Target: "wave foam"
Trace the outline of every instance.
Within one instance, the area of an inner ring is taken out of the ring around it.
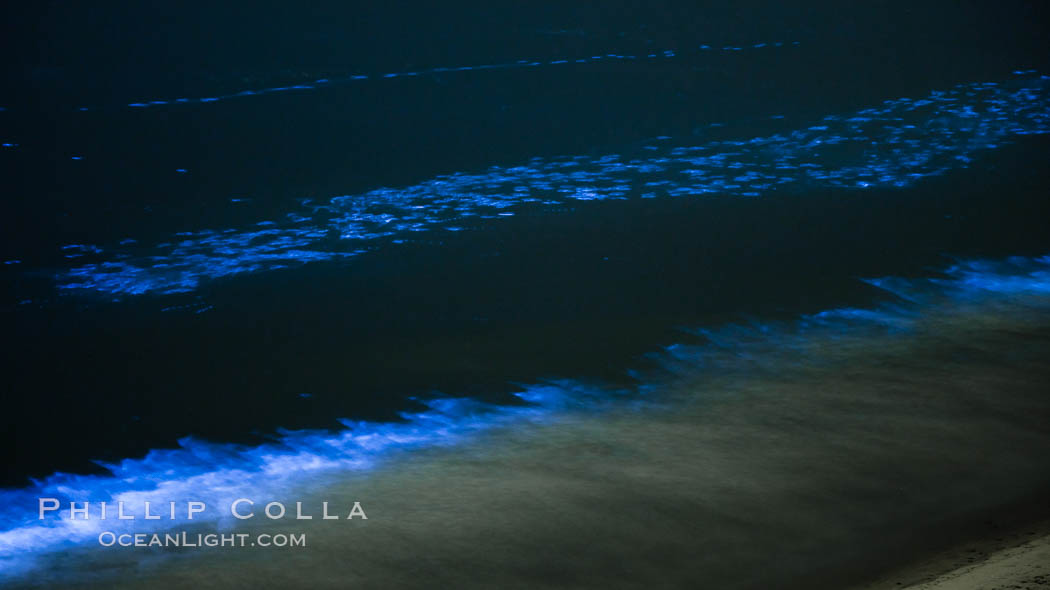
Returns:
[[[1050,77],[1025,73],[1012,81],[965,84],[918,99],[900,98],[849,115],[831,115],[809,127],[762,137],[681,146],[668,137],[657,138],[636,153],[533,159],[519,166],[496,166],[482,172],[442,175],[415,185],[334,197],[323,203],[305,199],[282,219],[263,221],[250,227],[182,232],[163,244],[145,245],[126,241],[105,247],[79,244],[67,254],[72,260],[86,262],[58,272],[57,283],[64,292],[91,291],[114,297],[191,292],[207,281],[239,274],[268,271],[354,256],[382,240],[437,230],[457,231],[470,220],[512,217],[516,206],[571,206],[579,201],[688,196],[715,194],[755,197],[775,191],[800,192],[817,188],[867,190],[874,187],[903,188],[930,177],[968,166],[981,151],[995,149],[1019,136],[1050,133]]]
[[[0,571],[13,575],[31,568],[36,557],[64,547],[90,542],[103,529],[100,520],[37,519],[37,497],[58,497],[67,509],[69,502],[126,502],[132,514],[141,515],[142,502],[149,501],[157,505],[173,501],[199,500],[220,507],[239,497],[265,495],[278,497],[314,476],[351,471],[368,471],[396,452],[460,443],[482,432],[501,426],[556,420],[564,410],[593,411],[619,402],[645,403],[645,397],[609,395],[609,391],[570,382],[557,382],[526,387],[518,394],[523,406],[495,406],[468,399],[438,399],[426,401],[427,410],[404,415],[404,423],[343,422],[347,429],[339,431],[283,431],[276,442],[253,447],[182,439],[178,449],[156,450],[141,459],[128,459],[108,467],[112,475],[56,474],[25,489],[0,491]],[[672,346],[656,356],[669,368],[679,365],[693,373],[737,366],[739,361],[797,354],[800,362],[810,362],[807,352],[839,337],[862,335],[869,329],[900,331],[913,329],[942,302],[985,303],[1016,297],[1050,295],[1050,257],[1012,258],[1000,261],[961,261],[938,278],[916,279],[881,278],[869,281],[899,296],[902,302],[873,309],[837,309],[807,316],[793,323],[724,327],[700,332],[709,340],[706,346]],[[146,520],[105,521],[105,530],[122,531],[122,527],[145,533]],[[150,521],[158,529],[179,525],[185,519]],[[638,388],[643,393],[656,387],[651,383]]]

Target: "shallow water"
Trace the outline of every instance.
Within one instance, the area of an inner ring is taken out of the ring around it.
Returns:
[[[576,403],[548,405],[541,413],[463,439],[459,445],[391,455],[375,470],[302,470],[295,484],[271,497],[301,499],[306,506],[363,504],[368,520],[218,522],[221,532],[306,532],[308,548],[167,550],[86,547],[61,554],[61,565],[43,555],[38,582],[80,580],[86,586],[186,586],[432,587],[436,584],[460,587],[632,587],[642,584],[731,588],[840,587],[906,561],[949,540],[985,532],[1032,515],[1032,501],[1050,485],[1045,459],[1050,447],[1050,401],[1045,394],[1050,354],[1050,308],[1046,262],[1018,261],[960,267],[948,282],[887,282],[911,303],[875,310],[840,310],[774,326],[738,327],[709,334],[709,344],[674,348],[661,355],[665,367],[639,394],[597,398],[561,387]]]

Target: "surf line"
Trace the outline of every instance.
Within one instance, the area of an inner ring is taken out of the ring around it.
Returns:
[[[682,50],[671,49],[630,54],[608,53],[572,58],[535,60],[525,59],[502,63],[440,67],[416,70],[370,74],[359,73],[330,78],[319,78],[310,83],[245,90],[227,94],[203,97],[148,100],[128,103],[126,108],[141,109],[168,106],[203,104],[248,97],[294,91],[308,91],[334,87],[372,80],[376,81],[475,71],[534,68],[544,66],[568,66],[574,64],[587,64],[601,62],[624,61],[665,60],[688,54],[718,53],[727,54],[800,46],[800,41],[783,42],[778,41],[736,45],[713,46],[708,44],[701,44]],[[79,107],[81,111],[92,110],[87,107]]]

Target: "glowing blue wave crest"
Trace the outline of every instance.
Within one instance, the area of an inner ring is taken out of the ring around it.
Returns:
[[[187,524],[181,512],[175,520],[141,520],[145,500],[161,506],[171,501],[199,500],[220,509],[239,497],[280,498],[312,476],[333,472],[366,471],[396,452],[459,443],[496,426],[555,421],[567,409],[590,411],[614,404],[645,404],[644,396],[612,395],[607,391],[570,382],[555,382],[525,388],[518,396],[526,403],[520,406],[494,406],[466,399],[430,399],[427,411],[404,415],[404,423],[344,422],[345,431],[282,431],[279,441],[254,447],[182,439],[178,449],[151,451],[145,458],[125,460],[110,467],[112,476],[56,474],[25,489],[0,491],[0,574],[14,577],[32,569],[36,556],[82,543],[93,543],[100,530],[146,532]],[[740,359],[760,359],[771,351],[779,358],[798,350],[800,359],[808,359],[812,335],[854,335],[870,329],[902,331],[911,329],[942,301],[984,303],[1022,295],[1050,296],[1050,255],[1038,258],[1013,258],[1001,261],[964,261],[947,270],[942,278],[920,279],[881,278],[868,281],[899,296],[904,303],[871,309],[834,309],[786,323],[728,327],[701,331],[708,343],[702,346],[671,346],[654,356],[671,369],[678,363],[689,372],[736,363]],[[92,520],[37,519],[38,497],[57,497],[68,512],[68,501],[92,502]],[[98,520],[99,501],[125,502],[136,521]],[[213,510],[193,520],[208,518],[230,521],[229,514]],[[641,392],[657,386],[649,379]]]
[[[517,394],[525,406],[496,406],[468,399],[448,398],[425,401],[427,411],[403,414],[403,423],[378,423],[343,420],[345,431],[282,431],[279,442],[254,447],[211,443],[184,437],[178,449],[150,451],[143,459],[127,459],[117,464],[103,464],[113,475],[78,475],[58,473],[26,489],[0,490],[0,574],[18,575],[32,568],[35,555],[95,540],[101,531],[138,533],[209,521],[230,522],[234,519],[227,510],[231,502],[242,497],[279,498],[308,477],[334,471],[364,471],[393,452],[458,443],[479,432],[504,424],[545,421],[558,409],[602,404],[595,391],[568,382],[533,386]],[[144,501],[163,508],[171,501],[183,503],[190,500],[205,502],[209,509],[188,522],[183,508],[174,519],[144,520]],[[37,512],[38,498],[56,498],[68,515],[69,502],[91,502],[89,520],[74,520],[51,513],[42,521]],[[135,515],[135,520],[119,520],[115,518],[116,502],[126,502],[125,515]],[[101,520],[99,502],[106,501],[111,511],[106,520]]]

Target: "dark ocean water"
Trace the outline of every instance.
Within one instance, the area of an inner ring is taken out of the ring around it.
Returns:
[[[340,429],[346,423],[390,424],[453,397],[526,409],[532,384],[563,379],[635,388],[651,365],[644,355],[672,344],[701,342],[694,329],[736,322],[773,322],[836,308],[890,303],[897,296],[859,278],[933,276],[960,259],[1044,256],[1050,249],[1047,157],[1050,153],[1050,56],[1045,50],[1046,8],[1036,3],[879,3],[858,6],[763,3],[727,6],[546,4],[336,5],[282,9],[252,5],[77,7],[54,3],[8,8],[0,108],[0,169],[4,190],[0,232],[0,311],[9,327],[3,426],[9,454],[1,479],[12,499],[55,472],[106,476],[108,465],[206,441],[220,445],[174,465],[205,464],[228,442],[255,447],[301,429]],[[21,524],[16,511],[3,514],[5,531]]]

